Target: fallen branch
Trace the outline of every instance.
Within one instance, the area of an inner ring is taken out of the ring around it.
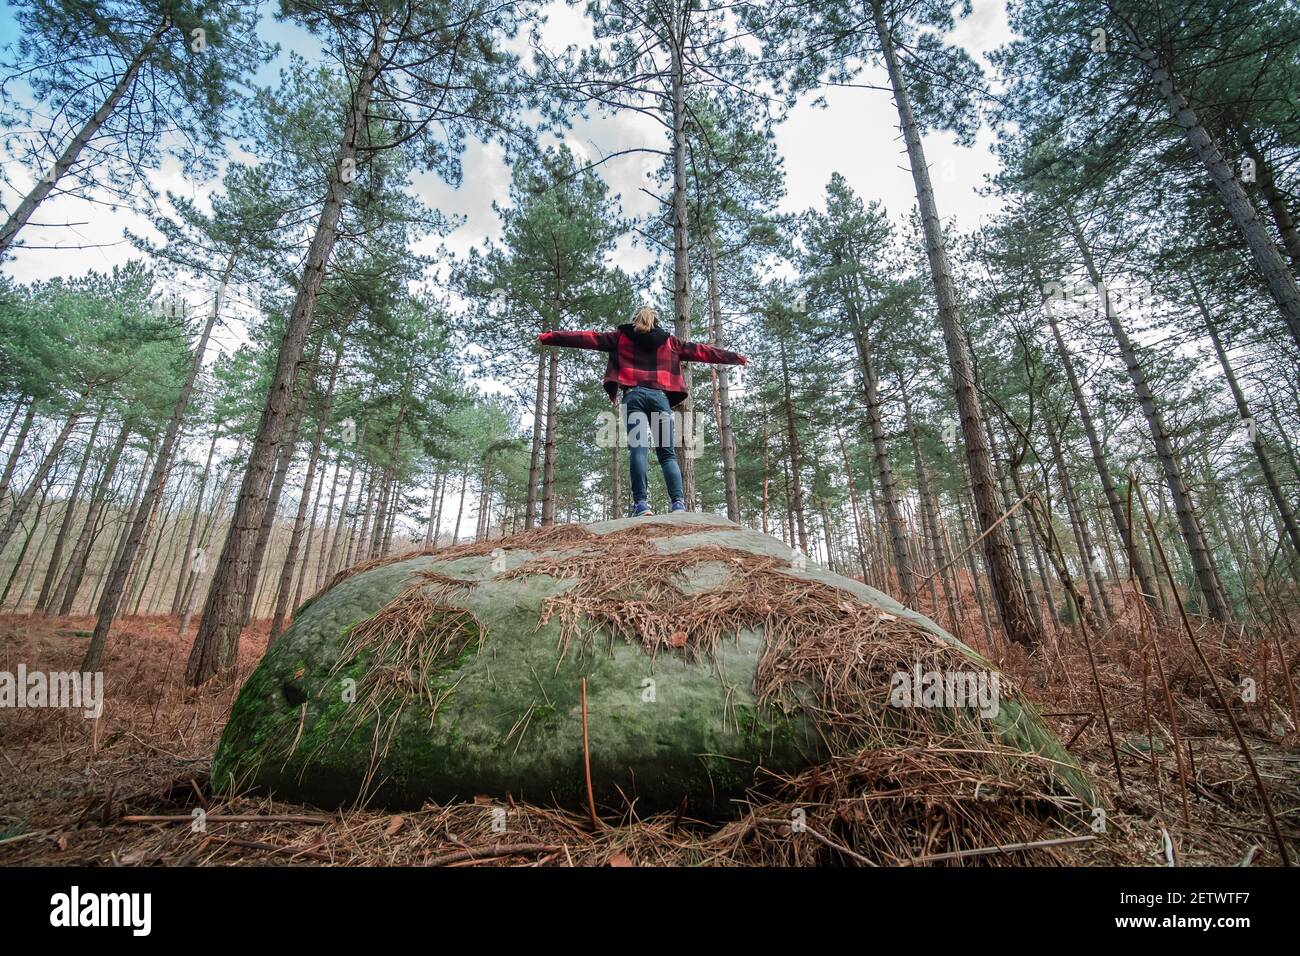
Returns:
[[[328,817],[290,814],[268,815],[233,815],[205,814],[204,821],[211,823],[293,823],[322,825],[332,823],[334,818]],[[170,824],[175,823],[191,823],[196,819],[192,814],[184,815],[130,815],[121,817],[119,821],[128,823]]]
[[[282,853],[294,856],[301,856],[323,862],[333,862],[333,858],[326,854],[307,848],[299,848],[236,838],[223,837],[224,845],[276,853]]]
[[[910,861],[912,865],[978,856],[994,855],[1060,845],[1094,841],[1095,835],[1085,835],[1025,843],[1008,844],[996,846],[947,852],[915,858]]]
[[[877,864],[867,858],[821,834],[816,830],[804,823],[800,832],[806,832],[824,845],[843,853],[866,866],[876,868]],[[757,818],[757,822],[779,825],[790,825],[790,821],[770,818]]]
[[[432,858],[425,863],[426,866],[441,866],[467,860],[486,859],[514,855],[529,855],[554,851],[560,849],[557,845],[536,843],[510,845],[498,844],[485,848],[473,848],[453,852]]]

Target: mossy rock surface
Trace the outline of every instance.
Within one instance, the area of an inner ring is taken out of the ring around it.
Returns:
[[[547,552],[540,549],[442,559],[437,554],[400,561],[352,576],[301,608],[288,631],[272,646],[239,693],[214,759],[213,782],[222,792],[255,787],[287,799],[329,808],[364,801],[396,809],[485,796],[577,808],[586,802],[580,684],[586,678],[591,779],[598,805],[621,808],[634,799],[638,813],[677,808],[685,797],[692,814],[725,816],[765,772],[794,773],[829,756],[823,737],[799,709],[759,706],[754,694],[755,672],[764,648],[764,633],[748,630],[719,642],[716,655],[691,658],[667,648],[652,658],[644,648],[603,632],[560,651],[560,625],[555,618],[539,626],[544,602],[575,582],[540,573],[510,576],[504,573]],[[371,663],[366,652],[344,662],[350,630],[394,600],[423,570],[466,581],[446,602],[473,612],[484,633],[468,634],[427,672],[429,686],[409,694],[395,719],[391,703],[366,713],[349,696],[349,682],[361,681]],[[996,728],[1005,741],[1060,761],[1065,785],[1087,799],[1086,786],[1058,741],[1028,710],[1004,700]],[[773,538],[733,526],[657,537],[652,546],[666,552],[715,544],[791,562],[797,554]],[[876,590],[809,564],[789,571],[841,587],[852,598],[914,621],[980,660],[938,626]],[[587,524],[587,531],[603,534],[641,523],[727,525],[716,515],[681,514]],[[704,559],[689,568],[682,588],[690,593],[725,585],[726,570]],[[564,553],[580,553],[583,545],[564,544]]]

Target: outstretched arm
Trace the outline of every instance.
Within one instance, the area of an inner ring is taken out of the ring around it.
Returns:
[[[580,348],[608,351],[614,348],[617,332],[571,331],[547,331],[538,336],[539,343],[546,346],[554,346]]]
[[[744,355],[700,343],[682,341],[674,337],[677,348],[683,360],[687,361],[717,364],[745,365],[749,362]]]

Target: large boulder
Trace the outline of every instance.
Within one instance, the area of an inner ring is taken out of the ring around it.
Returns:
[[[934,623],[876,590],[807,562],[781,542],[711,515],[679,514],[548,528],[483,545],[454,548],[378,564],[337,581],[304,605],[243,686],[220,741],[213,769],[213,783],[226,793],[253,787],[319,807],[363,802],[396,808],[489,796],[575,808],[586,806],[586,758],[596,803],[619,808],[634,800],[638,812],[679,808],[684,798],[694,815],[726,815],[747,790],[827,760],[846,738],[827,716],[825,682],[794,651],[800,641],[822,642],[837,655],[837,619],[859,644],[868,624],[985,671],[989,665]],[[989,733],[1007,745],[1047,757],[1062,785],[1087,801],[1091,795],[1066,752],[1036,716],[1004,691],[996,716],[983,715]],[[824,629],[786,626],[805,618],[831,622]],[[806,616],[800,602],[820,601],[820,619]],[[878,690],[883,703],[891,692],[887,673]]]

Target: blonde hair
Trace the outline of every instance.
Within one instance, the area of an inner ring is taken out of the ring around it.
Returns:
[[[651,305],[639,305],[632,315],[632,324],[634,329],[639,332],[644,333],[651,331],[658,324],[658,313]]]

